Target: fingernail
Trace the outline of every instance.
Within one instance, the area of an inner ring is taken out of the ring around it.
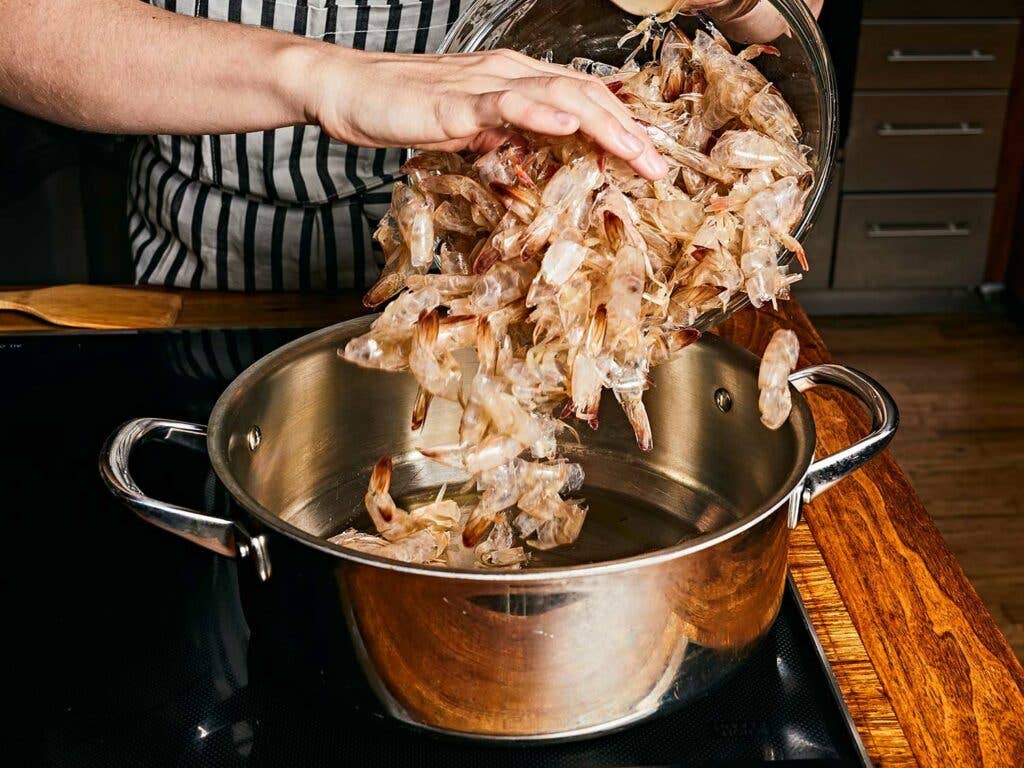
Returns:
[[[644,157],[644,164],[653,175],[659,178],[665,175],[669,169],[668,165],[662,156],[656,150],[649,150]]]
[[[575,123],[576,118],[572,115],[568,113],[560,111],[556,111],[555,117],[558,123],[564,126],[569,126]]]
[[[638,138],[627,132],[623,131],[620,135],[620,140],[624,148],[635,155],[643,150],[643,143]]]

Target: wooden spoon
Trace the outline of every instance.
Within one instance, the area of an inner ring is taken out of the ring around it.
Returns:
[[[181,297],[173,294],[141,289],[73,284],[36,289],[13,291],[0,291],[0,309],[30,314],[56,325],[78,328],[102,329],[164,328],[173,326],[182,306]]]

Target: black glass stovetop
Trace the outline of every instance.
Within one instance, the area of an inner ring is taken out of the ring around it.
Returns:
[[[58,766],[229,766],[414,765],[559,766],[751,765],[864,766],[864,752],[791,586],[770,635],[738,673],[705,698],[664,717],[589,741],[529,747],[488,746],[436,737],[398,725],[381,714],[360,680],[338,686],[295,686],[261,674],[239,602],[234,563],[140,521],[112,499],[99,478],[96,461],[103,441],[122,421],[142,415],[205,421],[218,394],[232,377],[264,353],[301,334],[296,331],[183,332],[0,337],[0,505],[4,526],[2,566],[7,637],[13,639],[5,695],[14,712],[12,755],[27,756],[28,763]],[[150,444],[139,447],[132,467],[139,484],[152,496],[212,511],[224,500],[204,455],[178,446]]]

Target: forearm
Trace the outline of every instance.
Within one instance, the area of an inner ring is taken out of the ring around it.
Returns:
[[[164,12],[136,0],[0,0],[0,103],[78,129],[124,133],[214,134],[249,132],[302,123],[318,123],[331,139],[366,146],[486,151],[507,139],[505,125],[558,136],[582,131],[649,178],[661,178],[669,169],[624,105],[596,78],[504,50],[441,57],[418,54],[372,54],[285,33]]]
[[[296,36],[232,23],[191,18],[158,9],[136,0],[0,0],[0,101],[9,106],[64,125],[87,130],[124,133],[175,133],[186,134],[243,132],[308,122],[311,97],[303,73],[328,45]]]

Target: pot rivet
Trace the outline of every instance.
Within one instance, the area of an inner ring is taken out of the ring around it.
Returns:
[[[247,441],[250,451],[255,451],[260,444],[262,435],[258,426],[253,426],[249,431],[247,435]]]
[[[714,393],[714,400],[717,407],[724,413],[730,411],[733,404],[732,396],[728,390],[724,388],[718,388]]]

